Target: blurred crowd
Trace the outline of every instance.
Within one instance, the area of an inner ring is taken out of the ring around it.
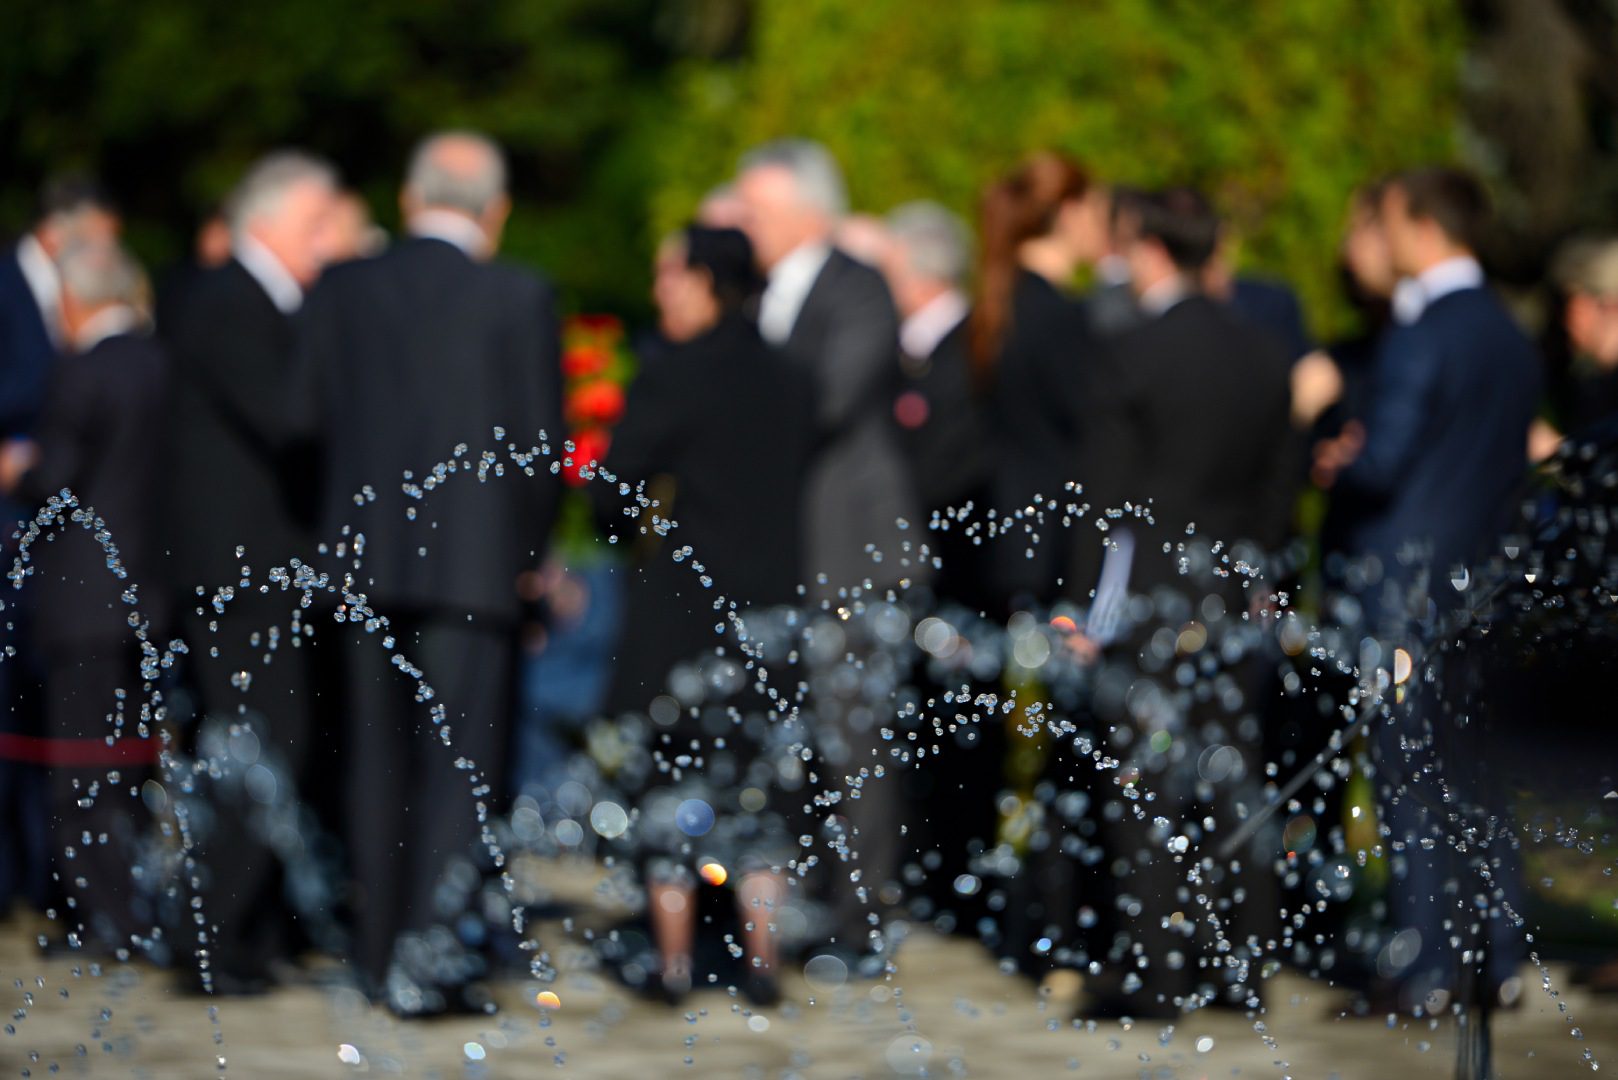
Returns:
[[[0,899],[55,912],[66,948],[167,957],[207,993],[260,993],[311,946],[344,955],[365,990],[404,1016],[483,1008],[489,934],[463,926],[468,851],[495,852],[523,813],[551,815],[580,758],[620,796],[576,811],[642,888],[649,948],[619,965],[638,986],[677,999],[702,975],[703,887],[733,885],[742,989],[768,1003],[787,946],[867,974],[881,971],[907,918],[976,934],[1029,973],[1082,972],[1093,1010],[1166,1015],[1199,1003],[1253,1006],[1260,962],[1284,935],[1276,861],[1297,845],[1257,831],[1210,873],[1199,919],[1174,844],[1226,833],[1275,791],[1273,762],[1302,766],[1308,754],[1281,740],[1259,651],[1308,566],[1323,581],[1319,618],[1364,639],[1405,642],[1459,601],[1450,577],[1488,553],[1528,467],[1618,409],[1618,240],[1579,238],[1554,263],[1555,325],[1536,346],[1490,286],[1476,255],[1489,224],[1484,189],[1460,170],[1426,167],[1367,182],[1346,209],[1341,261],[1361,330],[1320,344],[1286,283],[1240,272],[1239,237],[1199,190],[1111,187],[1065,156],[1040,153],[988,186],[970,223],[931,201],[854,214],[836,160],[819,144],[789,139],[755,148],[654,254],[655,326],[636,338],[637,374],[605,446],[568,443],[560,314],[542,277],[496,258],[510,205],[504,155],[480,134],[447,131],[420,143],[400,186],[401,235],[387,237],[328,162],[295,150],[265,156],[199,232],[193,260],[152,282],[120,242],[116,204],[82,176],[47,182],[34,224],[0,259],[0,482],[17,530],[7,537],[6,658],[0,665]],[[1456,880],[1428,813],[1384,789],[1379,818],[1401,859],[1381,918],[1390,936],[1366,992],[1399,1008],[1438,1008],[1476,965],[1484,996],[1510,1004],[1523,945],[1510,918],[1487,919],[1480,961],[1456,959],[1442,882]],[[1081,677],[1062,721],[1079,739],[1042,741],[1034,764],[998,710],[969,725],[980,671],[963,642],[995,626],[1014,661],[991,669],[997,693],[1032,699],[1061,680],[1025,656],[1030,624]],[[567,470],[580,477],[607,569],[569,565],[552,551]],[[523,672],[548,661],[553,679],[599,671],[562,716],[532,703]],[[184,834],[166,907],[148,857],[154,821]],[[1389,723],[1370,737],[1385,789],[1409,757],[1409,731]],[[1485,909],[1514,905],[1514,872],[1500,864],[1479,895]],[[312,858],[334,866],[327,887],[296,870]],[[1299,508],[1325,502],[1307,550]],[[1121,763],[1116,784],[1090,768],[1089,753]],[[1038,843],[1016,832],[1042,800]],[[1020,870],[986,886],[1007,851]],[[1194,958],[1226,954],[1217,978]]]

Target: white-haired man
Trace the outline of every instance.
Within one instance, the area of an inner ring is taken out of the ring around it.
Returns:
[[[48,768],[52,866],[69,903],[64,929],[95,955],[117,955],[152,933],[154,917],[150,898],[140,896],[133,880],[145,811],[129,793],[155,759],[156,744],[144,739],[107,740],[107,716],[117,708],[119,689],[137,682],[142,654],[121,595],[135,587],[152,642],[164,641],[164,594],[150,589],[151,525],[166,357],[146,330],[144,276],[136,263],[113,243],[102,241],[70,245],[58,255],[60,332],[65,352],[52,366],[34,443],[9,445],[1,474],[22,473],[15,492],[34,512],[65,487],[107,523],[127,577],[120,579],[109,570],[107,553],[92,535],[67,520],[53,542],[33,544],[31,570],[36,611],[33,630],[45,670],[44,749]],[[79,842],[84,834],[106,838],[92,845]],[[122,774],[120,783],[108,783],[109,770]]]
[[[842,174],[829,152],[817,143],[794,139],[766,144],[743,156],[735,190],[745,207],[744,224],[768,280],[759,311],[760,333],[813,375],[819,445],[804,489],[804,581],[812,598],[828,605],[853,605],[862,597],[880,598],[906,580],[924,575],[914,529],[906,533],[904,522],[918,524],[919,507],[893,419],[893,405],[900,388],[897,312],[880,272],[834,248],[834,230],[848,208]],[[900,846],[895,784],[877,779],[852,800],[845,790],[831,852],[827,888],[838,946],[860,955],[883,944],[879,910],[893,898]],[[877,679],[843,679],[839,660],[809,676],[815,694],[816,738],[825,776],[853,775],[882,765]],[[847,625],[849,652],[866,653],[862,624]]]
[[[808,483],[806,578],[816,596],[831,598],[856,591],[878,594],[916,572],[901,555],[900,518],[914,520],[916,507],[892,425],[891,408],[899,381],[896,310],[880,273],[833,247],[833,234],[848,205],[840,169],[827,150],[814,142],[792,139],[765,144],[744,156],[734,190],[746,209],[744,223],[768,282],[759,306],[761,335],[813,370],[822,447]]]
[[[456,757],[473,762],[481,783],[498,785],[506,749],[521,606],[515,582],[543,560],[558,490],[543,457],[527,477],[508,455],[562,440],[559,331],[552,292],[536,275],[494,259],[510,207],[504,158],[493,141],[472,132],[448,132],[426,138],[411,160],[400,199],[409,238],[377,257],[334,267],[309,298],[296,383],[297,421],[323,449],[321,535],[337,538],[346,525],[365,535],[361,587],[395,644],[361,633],[342,643],[348,752],[343,820],[356,888],[355,961],[368,989],[400,1015],[423,1015],[485,1005],[472,981],[481,972],[478,957],[437,947],[460,912],[445,898],[444,881],[464,880],[481,835],[467,772],[455,766]],[[505,463],[504,477],[453,477],[418,503],[398,487],[403,475],[427,476],[461,444],[490,449]],[[443,713],[436,721],[418,698],[418,686],[391,663],[396,652],[417,665]],[[354,494],[371,484],[378,492],[374,501],[356,508]],[[450,751],[437,743],[440,728],[449,731]]]
[[[970,304],[964,288],[972,260],[970,231],[956,215],[936,203],[921,201],[904,204],[889,213],[885,223],[888,240],[881,266],[901,316],[899,335],[902,388],[895,401],[894,416],[924,511],[943,511],[983,497],[988,474],[986,438],[974,397],[973,377],[965,329]],[[932,584],[935,591],[979,608],[990,600],[978,594],[975,550],[968,544],[951,544],[960,538],[959,530],[929,535],[928,544],[943,559]]]
[[[286,398],[294,340],[294,317],[324,263],[328,223],[337,201],[337,177],[331,165],[301,152],[280,150],[251,166],[226,204],[232,256],[223,266],[197,274],[164,309],[171,325],[160,327],[172,360],[159,526],[166,581],[176,605],[177,625],[189,647],[188,684],[201,724],[203,750],[239,744],[241,724],[251,728],[266,762],[285,769],[277,787],[283,791],[303,777],[310,748],[310,649],[289,647],[287,639],[296,600],[276,590],[260,595],[271,568],[312,554],[305,509],[310,477],[291,454]],[[262,812],[244,789],[241,775],[251,762],[224,773],[213,787],[215,812],[198,836],[205,913],[213,928],[205,968],[198,955],[198,988],[251,994],[266,987],[271,961],[286,956],[293,941],[278,861],[250,819]],[[208,599],[227,586],[234,594],[221,616]]]

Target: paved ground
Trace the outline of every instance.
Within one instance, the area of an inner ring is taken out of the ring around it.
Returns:
[[[642,1002],[587,969],[578,948],[561,945],[560,1010],[544,1011],[534,1005],[534,987],[514,981],[502,987],[498,1017],[401,1025],[347,992],[309,986],[284,989],[262,999],[219,1003],[216,1030],[206,1001],[176,995],[166,972],[134,964],[95,972],[84,962],[40,960],[32,944],[37,925],[15,918],[0,926],[0,991],[11,1014],[0,1040],[0,1076],[195,1078],[219,1076],[221,1054],[232,1077],[342,1077],[358,1073],[452,1078],[568,1076],[596,1078],[680,1077],[817,1078],[919,1076],[1131,1078],[1136,1077],[1447,1077],[1454,1073],[1454,1032],[1447,1024],[1332,1019],[1345,998],[1329,988],[1286,974],[1271,981],[1264,1033],[1238,1014],[1205,1013],[1173,1025],[1074,1024],[1021,978],[1006,976],[972,943],[920,934],[907,943],[892,983],[853,983],[818,995],[800,976],[789,980],[786,1005],[757,1013],[718,988],[695,994],[681,1012]],[[1618,1002],[1564,989],[1558,999],[1534,988],[1524,1008],[1498,1022],[1499,1076],[1560,1078],[1587,1074],[1586,1048],[1608,1069],[1618,1064]],[[557,926],[546,939],[566,941]]]

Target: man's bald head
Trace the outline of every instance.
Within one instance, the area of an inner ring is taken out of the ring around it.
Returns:
[[[419,143],[412,155],[401,200],[407,218],[425,211],[447,211],[463,215],[477,222],[488,236],[492,247],[496,245],[510,207],[505,157],[497,144],[486,136],[471,131],[450,131],[433,134]]]

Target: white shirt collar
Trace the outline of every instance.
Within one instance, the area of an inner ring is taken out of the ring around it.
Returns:
[[[294,314],[302,306],[303,290],[294,277],[268,248],[250,234],[244,233],[234,239],[232,246],[232,255],[259,285],[277,309],[287,315]]]
[[[831,254],[832,248],[823,242],[801,245],[785,256],[770,270],[766,287],[761,298],[758,323],[761,335],[771,344],[782,345],[790,336],[802,307]]]
[[[1190,295],[1190,290],[1182,275],[1177,273],[1158,282],[1144,290],[1138,298],[1138,307],[1149,317],[1155,318],[1163,315]]]
[[[925,359],[931,356],[943,339],[967,317],[968,299],[958,290],[952,288],[942,292],[906,318],[900,325],[899,342],[905,356],[918,359]]]
[[[473,259],[483,259],[490,254],[488,237],[482,228],[468,216],[454,211],[438,209],[425,209],[411,216],[408,225],[409,232],[416,237],[435,239],[451,244]]]
[[[132,306],[114,303],[93,315],[80,327],[73,340],[74,349],[79,353],[87,353],[106,339],[132,332],[140,325],[140,317]]]
[[[22,237],[17,246],[16,255],[21,272],[38,308],[49,338],[56,347],[61,347],[60,304],[60,275],[53,260],[35,236],[31,233]]]
[[[1453,293],[1482,287],[1485,283],[1485,276],[1480,265],[1474,257],[1462,255],[1444,260],[1430,267],[1414,278],[1404,278],[1396,285],[1393,301],[1393,311],[1396,321],[1403,325],[1414,323],[1436,301]]]

